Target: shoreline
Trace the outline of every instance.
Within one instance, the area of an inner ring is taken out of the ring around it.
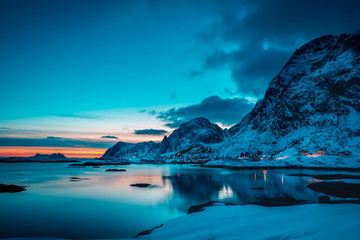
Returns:
[[[359,204],[304,204],[304,205],[273,207],[268,207],[249,205],[217,206],[208,207],[203,211],[189,214],[166,221],[162,226],[150,230],[151,232],[147,235],[140,236],[133,239],[240,239],[296,239],[338,239],[338,235],[345,239],[359,239],[360,235],[358,230],[359,218],[357,218],[357,214],[360,209]],[[341,221],[345,215],[352,223]],[[314,224],[304,224],[305,219]],[[327,217],[329,212],[333,213],[332,217]],[[330,225],[335,227],[327,227]]]
[[[236,166],[216,165],[197,165],[200,167],[218,168],[236,170],[265,170],[284,169],[289,170],[294,169],[315,170],[339,171],[343,171],[360,172],[360,168],[340,167],[317,167],[311,166],[313,167],[307,166]]]
[[[4,160],[0,160],[0,163],[69,163],[82,162],[78,160],[43,160],[45,161],[39,160],[9,160],[11,161]]]

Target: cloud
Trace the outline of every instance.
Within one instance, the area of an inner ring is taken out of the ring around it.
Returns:
[[[238,1],[208,1],[207,3],[217,9],[219,17],[215,20],[199,34],[198,40],[199,46],[203,46],[203,52],[201,56],[202,63],[201,68],[190,71],[190,77],[193,78],[210,71],[215,71],[222,68],[228,68],[231,72],[231,77],[237,87],[237,92],[248,97],[262,98],[268,84],[280,71],[283,66],[297,48],[309,41],[320,36],[330,34],[340,34],[346,32],[354,32],[360,25],[360,19],[357,11],[360,7],[360,1],[352,0],[339,1],[335,0],[320,0],[316,1],[306,0],[276,0],[272,1],[264,0],[251,1],[245,0]]]
[[[100,138],[111,139],[120,139],[118,137],[114,136],[103,136]]]
[[[213,122],[220,122],[226,125],[231,125],[240,122],[243,116],[249,112],[254,106],[254,104],[245,99],[239,98],[235,98],[223,99],[218,96],[212,96],[204,99],[201,103],[188,106],[187,107],[173,108],[163,112],[158,112],[157,118],[166,123],[165,125],[172,128],[176,128],[182,123],[197,117],[204,117],[208,119]]]
[[[177,98],[177,94],[174,92],[170,92],[169,95],[169,99],[172,100],[178,99]]]
[[[44,146],[49,147],[72,147],[93,148],[107,148],[113,145],[113,142],[94,141],[90,140],[84,140],[72,139],[56,137],[49,136],[46,138],[0,138],[0,146],[19,146],[36,147],[40,147]]]
[[[29,129],[13,128],[3,127],[1,128],[0,129],[0,136],[4,136],[16,134],[44,134],[44,131],[40,130],[33,129]]]
[[[144,129],[140,130],[136,130],[135,129],[134,134],[139,135],[163,135],[167,133],[167,131],[166,130],[158,129]]]
[[[149,115],[154,116],[158,113],[154,110],[152,110],[148,112]]]
[[[102,117],[94,115],[77,114],[62,114],[60,115],[54,115],[57,117],[72,118],[88,119],[102,119]]]
[[[48,136],[47,135],[47,139],[58,139],[56,140],[64,139],[62,137]]]

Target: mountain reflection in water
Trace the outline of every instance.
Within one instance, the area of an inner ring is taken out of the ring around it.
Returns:
[[[81,239],[86,238],[111,238],[134,237],[137,233],[157,226],[172,218],[185,215],[190,206],[201,204],[213,200],[225,201],[237,204],[242,204],[259,200],[263,198],[290,197],[300,200],[305,200],[309,203],[316,203],[320,194],[311,190],[306,186],[314,179],[310,177],[288,176],[290,174],[326,174],[337,173],[333,171],[294,170],[268,170],[264,169],[254,170],[235,170],[195,167],[187,165],[135,165],[123,166],[128,170],[123,172],[110,172],[104,171],[112,166],[105,166],[98,168],[70,168],[64,163],[14,163],[0,165],[1,183],[26,186],[26,191],[18,193],[0,193],[0,204],[2,208],[0,212],[0,237],[52,237]],[[129,186],[136,183],[148,183],[152,186],[142,188]]]

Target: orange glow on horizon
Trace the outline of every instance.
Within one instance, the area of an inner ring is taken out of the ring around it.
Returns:
[[[101,157],[107,149],[105,148],[85,148],[63,147],[22,147],[8,146],[6,147],[0,147],[0,156],[13,157],[28,157],[33,156],[37,153],[44,154],[61,153],[65,155],[66,157],[71,158],[90,158]]]

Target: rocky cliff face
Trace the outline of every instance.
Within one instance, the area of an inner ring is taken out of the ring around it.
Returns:
[[[326,148],[335,152],[345,148],[355,150],[359,146],[360,126],[360,34],[343,34],[339,36],[325,36],[314,40],[306,44],[296,51],[280,72],[271,82],[263,99],[258,102],[253,110],[238,124],[231,128],[229,132],[232,136],[230,142],[236,146],[233,151],[226,151],[234,155],[236,151],[261,149],[272,154],[288,149],[299,150],[304,149],[312,150]]]

